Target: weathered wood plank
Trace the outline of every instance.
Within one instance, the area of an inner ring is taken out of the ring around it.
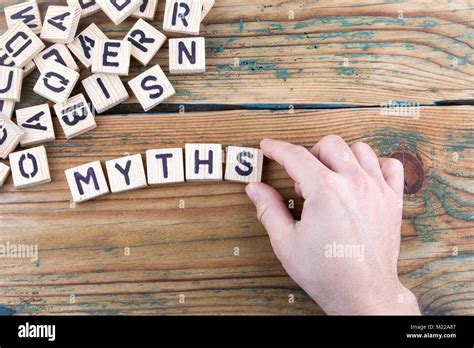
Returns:
[[[249,1],[218,0],[202,26],[202,34],[207,39],[207,71],[205,75],[189,76],[170,76],[178,94],[167,103],[232,104],[272,103],[350,105],[379,105],[390,100],[413,101],[428,104],[443,100],[474,100],[474,38],[473,30],[474,6],[470,0],[412,1],[381,2],[376,0],[354,1],[281,1],[274,4],[266,0]],[[135,22],[130,18],[116,28],[105,16],[90,16],[80,22],[80,31],[93,21],[112,38],[122,38]],[[26,79],[21,107],[43,101],[32,93],[32,86],[38,77],[36,73]],[[149,65],[158,63],[168,70],[168,49],[166,44]],[[152,23],[158,28],[162,27],[164,0],[159,5],[157,20]],[[135,62],[126,81],[146,69]],[[48,4],[57,2],[40,0],[43,15]],[[0,15],[0,30],[5,29],[5,19]],[[20,0],[5,0],[2,5],[7,6]],[[82,78],[88,77],[84,71]],[[134,97],[129,102],[136,102]]]
[[[368,142],[384,157],[400,152],[407,158],[411,155],[421,159],[422,166],[409,175],[421,174],[422,182],[421,190],[405,197],[404,232],[399,268],[404,283],[414,290],[425,313],[438,314],[472,313],[474,298],[472,290],[474,269],[472,236],[474,231],[472,210],[474,205],[472,178],[474,155],[472,107],[422,107],[419,120],[404,117],[382,116],[378,108],[334,110],[297,110],[292,115],[285,111],[234,111],[195,113],[97,116],[98,129],[70,141],[65,140],[55,119],[57,142],[47,145],[53,183],[20,191],[14,189],[10,177],[0,192],[0,243],[39,245],[39,260],[2,258],[0,264],[0,313],[33,314],[179,314],[314,314],[322,312],[287,276],[274,255],[264,229],[258,222],[251,202],[245,197],[243,185],[234,183],[188,184],[149,188],[105,197],[70,208],[70,197],[63,170],[98,159],[102,161],[119,157],[126,153],[142,153],[151,148],[182,146],[187,142],[203,142],[255,146],[264,137],[275,137],[307,146],[314,145],[323,134],[338,133],[351,143],[362,140]],[[264,167],[263,180],[274,186],[288,199],[296,199],[295,216],[299,214],[302,202],[295,197],[291,181],[280,167],[268,161]],[[288,294],[295,294],[295,304],[288,304]],[[179,303],[179,294],[185,294],[186,303]],[[234,247],[240,248],[240,256],[234,256]],[[75,302],[70,304],[70,295],[75,295]],[[130,248],[130,256],[125,255],[125,248]]]

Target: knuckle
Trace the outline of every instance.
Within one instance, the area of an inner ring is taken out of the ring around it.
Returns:
[[[320,141],[321,145],[328,145],[336,143],[344,142],[344,141],[340,136],[336,135],[328,135],[326,136],[322,137]]]

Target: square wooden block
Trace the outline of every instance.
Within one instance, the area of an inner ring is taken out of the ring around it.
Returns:
[[[201,37],[199,38],[192,38],[170,39],[169,42],[169,69],[171,74],[183,74],[202,73],[206,71],[205,60],[205,39]]]
[[[42,40],[54,43],[61,43],[66,44],[70,43],[74,40],[81,15],[81,12],[79,8],[67,6],[49,6],[46,13],[40,36]]]
[[[23,69],[12,67],[0,66],[0,99],[5,100],[10,100],[14,102],[19,102],[21,97],[22,84],[24,75]]]
[[[99,161],[88,163],[77,167],[66,170],[65,171],[66,178],[72,195],[73,203],[79,203],[99,197],[108,194],[109,190],[102,167]]]
[[[130,87],[145,111],[148,111],[155,107],[159,104],[173,96],[176,93],[172,85],[164,73],[159,65],[156,65],[128,82]]]
[[[147,150],[146,153],[147,170],[148,184],[153,185],[177,183],[185,182],[184,173],[183,148],[171,148],[169,149],[161,149]]]
[[[92,54],[95,44],[98,39],[108,39],[107,37],[100,29],[96,24],[92,23],[75,38],[72,43],[68,44],[67,46],[69,49],[79,60],[87,69],[92,65]]]
[[[78,8],[80,11],[80,17],[81,19],[87,17],[100,11],[100,7],[97,4],[95,0],[67,0],[68,7],[69,6]]]
[[[71,54],[67,48],[64,44],[54,44],[43,51],[34,58],[34,62],[38,68],[41,74],[43,72],[48,62],[52,60],[67,67],[76,71],[80,71],[80,70]]]
[[[25,147],[28,146],[41,144],[55,140],[55,136],[52,119],[48,103],[36,106],[16,110],[17,125],[24,131],[24,135],[21,140],[21,146]]]
[[[131,55],[145,66],[148,64],[165,42],[167,40],[166,36],[142,19],[139,19],[124,38],[131,43]]]
[[[10,167],[5,164],[1,162],[0,163],[0,188],[2,187],[8,177],[10,173]]]
[[[142,188],[147,186],[147,182],[142,158],[140,154],[122,157],[117,159],[111,160],[105,162],[110,185],[111,192],[116,193],[138,189]]]
[[[165,13],[163,23],[163,31],[193,35],[198,35],[200,31],[200,26],[203,6],[202,4],[202,0],[166,0]]]
[[[41,32],[42,24],[41,17],[38,5],[36,1],[29,1],[10,6],[5,7],[4,11],[8,28],[11,28],[17,21],[21,21],[29,27],[35,34],[39,34]]]
[[[51,178],[46,150],[44,146],[41,146],[9,154],[9,157],[14,187],[18,189],[26,188],[51,182]]]
[[[119,1],[115,0],[96,0],[97,3],[103,11],[115,25],[119,25],[121,23],[133,13],[137,11],[142,4],[144,0],[129,0],[125,1],[123,0]]]
[[[45,45],[31,29],[21,21],[18,21],[1,36],[0,42],[0,46],[3,47],[4,51],[12,60],[17,68],[23,68],[38,54],[46,47]]]
[[[23,68],[24,74],[24,78],[25,78],[32,72],[36,69],[36,65],[33,60],[26,64],[27,65]]]
[[[79,94],[70,98],[64,103],[59,103],[54,105],[54,109],[66,138],[71,139],[87,132],[97,127],[95,119],[83,94]]]
[[[142,18],[150,21],[154,19],[156,12],[156,11],[158,4],[158,0],[143,0],[143,2],[141,6],[130,16],[133,17],[138,18]]]
[[[222,181],[223,177],[222,168],[222,145],[218,144],[185,144],[185,160],[186,180],[191,182],[196,181]]]
[[[21,138],[24,136],[24,132],[14,123],[11,120],[0,114],[0,158],[5,159],[17,146],[20,142]]]
[[[84,79],[82,83],[97,113],[101,113],[114,107],[127,100],[129,96],[125,87],[120,79],[117,75],[103,74],[94,74],[88,78]]]
[[[92,54],[92,62],[91,73],[115,74],[116,75],[127,76],[129,72],[131,49],[131,43],[126,40],[97,39]]]
[[[215,0],[203,0],[203,3],[201,17],[201,21],[205,18],[210,11],[214,5],[215,4]]]
[[[227,148],[225,180],[243,183],[261,182],[262,171],[263,167],[263,154],[261,150],[253,148],[229,146]]]
[[[12,117],[15,105],[15,102],[11,100],[0,100],[0,115],[2,115],[8,118],[9,120]]]
[[[69,97],[76,84],[79,79],[80,75],[79,73],[65,66],[54,61],[49,61],[45,67],[33,89],[35,93],[43,97],[56,103],[64,103]]]

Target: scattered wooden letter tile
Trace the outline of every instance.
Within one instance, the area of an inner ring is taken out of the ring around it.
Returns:
[[[79,8],[80,12],[80,17],[81,19],[87,17],[100,11],[100,7],[97,5],[95,0],[67,0],[67,4],[71,7],[75,7]]]
[[[24,78],[25,78],[32,72],[36,69],[36,65],[32,59],[30,62],[26,64],[27,65],[23,68],[24,74]]]
[[[164,16],[163,27],[164,31],[194,35],[199,35],[202,12],[202,0],[166,0],[165,12]]]
[[[97,113],[101,113],[121,103],[129,98],[129,96],[125,87],[120,79],[117,75],[103,74],[95,74],[83,80],[82,83]]]
[[[38,68],[41,74],[43,72],[45,67],[50,60],[53,60],[76,71],[80,70],[71,54],[67,48],[64,44],[54,44],[43,51],[38,55],[34,58],[34,62]]]
[[[23,130],[22,130],[14,123],[11,120],[0,114],[0,158],[4,159],[16,148],[24,134]]]
[[[222,145],[218,144],[185,144],[185,159],[186,181],[220,181],[223,179],[222,166]]]
[[[162,46],[166,40],[166,36],[142,19],[139,19],[124,38],[131,43],[131,55],[145,66],[148,64]]]
[[[96,0],[97,3],[103,11],[115,25],[119,25],[121,23],[139,8],[142,4],[143,0],[119,0],[121,1],[113,0]]]
[[[92,62],[91,73],[115,74],[116,75],[127,76],[129,72],[131,49],[131,43],[127,40],[97,39],[92,54]]]
[[[172,85],[164,73],[159,65],[156,65],[129,81],[128,83],[130,87],[145,111],[148,111],[169,98],[175,94],[175,91]]]
[[[0,115],[2,115],[8,118],[9,120],[12,117],[15,105],[15,102],[11,100],[0,100]]]
[[[29,1],[21,3],[15,5],[9,6],[4,9],[6,20],[8,28],[12,27],[17,21],[21,21],[27,25],[34,33],[39,34],[42,28],[41,17],[38,5],[36,1]]]
[[[153,20],[155,15],[158,3],[158,0],[143,0],[143,2],[141,6],[130,16],[137,18],[142,18],[148,20]]]
[[[202,73],[206,71],[205,60],[205,40],[202,36],[198,38],[191,38],[169,39],[169,69],[171,74],[181,74]]]
[[[73,202],[79,203],[101,196],[108,194],[109,190],[102,167],[99,161],[96,161],[66,170],[65,173],[66,177],[72,196]]]
[[[54,109],[66,138],[71,139],[87,132],[97,127],[95,119],[83,94],[79,94],[70,98],[64,103],[59,103],[54,105]]]
[[[16,67],[15,63],[13,61],[5,52],[1,46],[0,48],[0,66],[15,67]],[[33,60],[32,60],[27,63],[23,69],[24,73],[23,78],[26,78],[30,73],[36,69],[36,66]]]
[[[185,181],[184,176],[183,148],[171,148],[169,149],[146,150],[146,154],[147,170],[148,184],[151,185],[177,183],[181,183]]]
[[[74,40],[81,15],[80,9],[76,7],[64,6],[49,6],[45,16],[43,26],[41,31],[40,38],[48,42],[68,44]]]
[[[25,72],[21,69],[13,67],[0,66],[0,99],[5,100],[10,100],[16,102],[20,101],[21,96],[22,84],[24,73]]]
[[[10,154],[9,158],[12,174],[14,187],[20,189],[34,186],[51,182],[51,178],[46,150],[44,146],[40,146],[29,149],[12,153]]]
[[[225,180],[244,183],[256,182],[260,182],[262,173],[263,163],[263,154],[261,150],[252,148],[229,146],[227,149]]]
[[[0,163],[0,188],[2,187],[6,180],[9,175],[10,171],[10,167],[5,164],[1,162]]]
[[[54,61],[49,61],[45,67],[33,89],[35,93],[43,97],[56,103],[61,103],[66,101],[70,95],[80,76],[78,72]]]
[[[102,32],[96,24],[92,23],[75,38],[73,42],[67,45],[69,49],[79,60],[87,69],[92,65],[92,55],[93,49],[95,45],[96,40],[101,39],[108,39],[106,35]]]
[[[21,140],[21,146],[25,147],[28,146],[40,144],[56,140],[51,116],[50,109],[48,103],[36,106],[16,110],[17,125],[24,131],[24,135]]]
[[[7,55],[11,58],[15,65],[15,67],[22,68],[26,66],[31,60],[45,48],[45,45],[31,29],[21,21],[17,21],[12,27],[8,29],[6,33],[1,36],[0,45],[4,50]]]
[[[214,5],[215,4],[215,0],[203,0],[203,4],[201,16],[201,21],[205,18],[210,11]]]
[[[117,159],[111,160],[105,162],[111,191],[113,193],[128,191],[142,188],[147,186],[147,182],[141,154],[137,154],[135,155],[122,157]]]

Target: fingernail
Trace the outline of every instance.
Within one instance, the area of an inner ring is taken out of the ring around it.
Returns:
[[[246,193],[253,203],[255,204],[257,200],[258,196],[258,194],[256,188],[254,184],[248,184],[245,189]]]

